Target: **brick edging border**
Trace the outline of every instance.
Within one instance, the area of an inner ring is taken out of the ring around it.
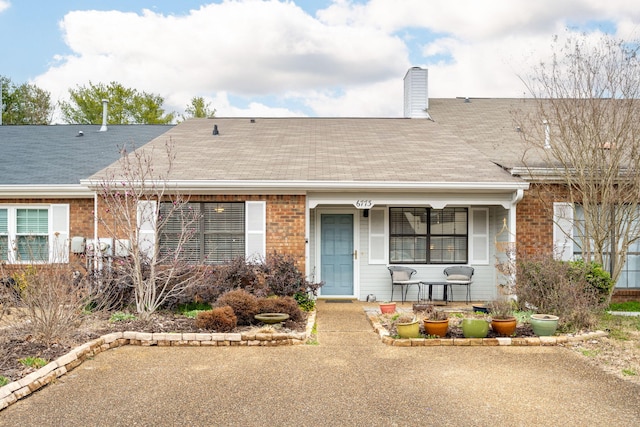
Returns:
[[[366,316],[372,326],[384,344],[392,346],[406,347],[427,346],[553,346],[562,345],[575,342],[579,342],[608,336],[608,333],[604,331],[597,331],[576,335],[567,335],[513,338],[509,337],[487,338],[421,338],[399,339],[391,337],[388,331],[378,320],[379,313],[365,309]]]
[[[273,346],[300,345],[306,343],[311,336],[316,319],[316,311],[309,312],[305,332],[285,333],[259,333],[253,332],[231,333],[148,333],[128,331],[109,333],[73,349],[69,352],[17,381],[12,382],[0,388],[0,411],[45,386],[81,365],[84,361],[104,351],[128,345],[177,347],[194,346]]]

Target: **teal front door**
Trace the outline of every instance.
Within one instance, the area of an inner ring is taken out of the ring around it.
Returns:
[[[321,279],[324,283],[320,293],[324,296],[352,296],[354,292],[354,284],[353,280],[354,272],[353,223],[354,219],[352,214],[321,214]]]

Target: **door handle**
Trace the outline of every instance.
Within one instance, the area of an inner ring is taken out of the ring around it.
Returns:
[[[357,260],[358,258],[358,254],[357,250],[354,250],[354,254],[352,255],[354,255],[354,259]]]

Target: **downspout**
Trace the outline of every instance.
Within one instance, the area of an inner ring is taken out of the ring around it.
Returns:
[[[516,206],[523,198],[524,194],[524,190],[518,189],[514,194],[511,201],[511,205],[509,209],[509,228],[511,235],[515,238],[517,230],[516,211]],[[514,241],[509,243],[515,243]]]
[[[100,246],[98,240],[98,196],[97,192],[94,192],[94,228],[93,251],[94,259],[93,261],[94,273],[98,271],[99,264],[98,261],[98,255],[100,250]]]

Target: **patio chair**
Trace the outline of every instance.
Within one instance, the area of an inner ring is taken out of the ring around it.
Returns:
[[[453,294],[451,286],[453,285],[466,286],[466,298],[465,300],[466,304],[470,304],[470,286],[472,283],[472,277],[474,273],[474,268],[469,266],[453,266],[445,268],[444,273],[447,277],[446,281],[451,291],[450,294],[452,298]]]
[[[393,293],[396,286],[401,286],[401,292],[402,302],[405,302],[409,287],[412,285],[417,285],[420,292],[421,280],[410,279],[417,271],[412,268],[404,266],[388,266],[389,271],[391,276],[392,286],[391,301],[393,301]]]

